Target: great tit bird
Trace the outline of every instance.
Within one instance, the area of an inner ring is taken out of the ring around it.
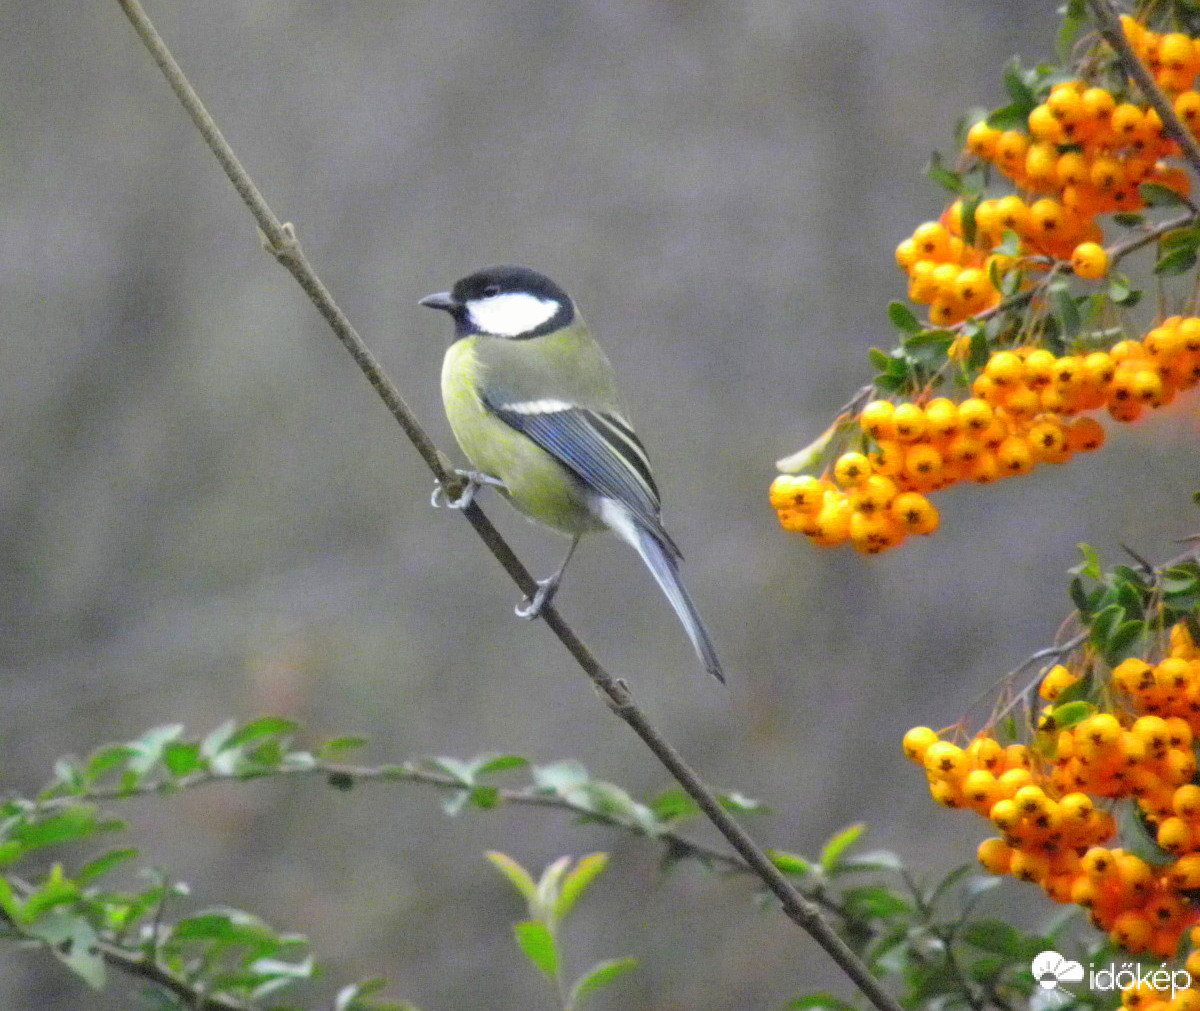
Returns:
[[[551,599],[583,533],[607,528],[632,545],[639,553],[675,611],[705,668],[724,683],[723,671],[709,634],[678,574],[682,554],[661,523],[659,494],[646,453],[628,420],[616,388],[613,369],[565,291],[550,279],[525,267],[496,266],[463,277],[450,290],[421,298],[420,305],[448,312],[455,324],[455,338],[445,356],[441,380],[444,406],[455,437],[476,470],[469,475],[468,491],[456,504],[464,508],[481,484],[495,485],[519,511],[573,539],[562,564],[516,612],[522,617],[535,618]]]

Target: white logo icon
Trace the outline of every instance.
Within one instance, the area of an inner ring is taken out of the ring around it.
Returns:
[[[1078,983],[1084,979],[1084,969],[1078,961],[1069,960],[1054,950],[1048,950],[1040,953],[1032,961],[1032,971],[1035,979],[1042,988],[1048,990],[1058,989],[1062,983]]]

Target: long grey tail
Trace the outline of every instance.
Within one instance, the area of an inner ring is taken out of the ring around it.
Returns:
[[[634,545],[678,616],[698,656],[708,672],[721,682],[725,683],[724,672],[708,632],[697,610],[680,577],[678,555],[665,546],[653,532],[635,523],[636,536]]]

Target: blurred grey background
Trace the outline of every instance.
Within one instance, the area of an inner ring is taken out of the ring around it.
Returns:
[[[635,555],[613,539],[586,543],[558,599],[565,614],[712,784],[763,799],[775,810],[751,826],[764,843],[809,853],[849,821],[869,821],[872,841],[929,870],[970,859],[983,823],[934,808],[898,741],[913,723],[950,724],[1030,651],[1049,642],[1068,605],[1063,574],[1086,539],[1112,558],[1122,540],[1160,559],[1196,524],[1185,495],[1195,484],[1195,400],[1114,438],[1105,452],[1026,479],[942,495],[943,531],[878,560],[818,551],[780,532],[764,498],[775,459],[813,438],[867,375],[866,348],[892,342],[883,307],[904,291],[891,249],[944,201],[920,170],[969,106],[1001,104],[1000,69],[1013,51],[1035,61],[1050,55],[1055,4],[1022,0],[867,0],[853,4],[696,0],[354,0],[151,0],[148,9],[276,211],[295,224],[313,263],[435,436],[450,449],[436,382],[449,326],[415,301],[482,264],[519,261],[548,271],[574,295],[609,349],[658,472],[669,525],[687,553],[686,574],[733,676],[729,692],[709,682]],[[666,788],[664,774],[542,627],[513,619],[514,590],[459,517],[429,509],[430,477],[294,282],[260,250],[253,224],[114,3],[50,4],[0,3],[0,531],[0,770],[6,790],[35,791],[56,759],[178,720],[199,735],[226,719],[281,713],[304,723],[307,744],[351,732],[373,738],[365,761],[514,750],[542,763],[570,756],[637,793]],[[819,951],[736,880],[718,880],[691,866],[662,876],[654,846],[542,811],[443,816],[434,796],[414,788],[370,787],[338,794],[313,781],[220,788],[122,808],[144,841],[145,860],[192,884],[196,905],[232,902],[309,936],[329,971],[309,992],[312,1006],[348,981],[381,973],[421,1009],[550,1007],[550,998],[510,940],[518,901],[480,854],[495,847],[538,869],[560,854],[610,850],[614,864],[569,928],[572,964],[629,953],[643,964],[595,1007],[768,1009],[821,986],[848,993]],[[92,996],[44,955],[7,953],[0,965],[3,1008],[127,1008],[132,987]],[[537,572],[550,570],[562,545],[493,501],[486,506]]]

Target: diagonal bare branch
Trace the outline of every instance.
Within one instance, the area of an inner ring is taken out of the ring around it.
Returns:
[[[134,28],[263,231],[269,252],[293,275],[384,402],[438,480],[445,486],[452,478],[442,456],[305,257],[292,229],[275,215],[215,123],[138,0],[117,0]],[[595,685],[611,709],[631,727],[778,900],[787,916],[807,932],[827,953],[879,1011],[900,1011],[899,1005],[824,918],[819,908],[799,893],[736,819],[722,807],[717,797],[636,704],[625,682],[609,674],[555,608],[549,606],[543,613],[544,621]],[[535,590],[534,579],[477,504],[470,505],[463,514],[522,592],[530,596]]]

